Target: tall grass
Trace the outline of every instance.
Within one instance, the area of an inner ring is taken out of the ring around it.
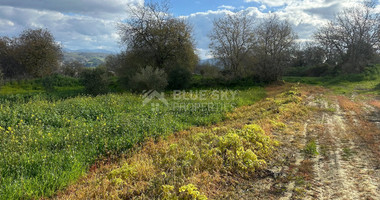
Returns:
[[[224,119],[225,113],[232,110],[233,106],[219,107],[222,109],[204,109],[176,110],[162,104],[158,99],[151,102],[159,106],[152,110],[151,104],[142,106],[142,96],[126,93],[124,94],[112,94],[95,97],[79,97],[63,100],[54,100],[38,95],[22,101],[4,100],[0,103],[0,199],[28,199],[52,195],[58,190],[63,188],[83,175],[98,158],[119,154],[138,144],[148,137],[160,137],[196,125],[208,125]],[[251,104],[265,96],[265,91],[261,88],[255,87],[240,91],[235,99],[226,99],[217,103],[237,106]],[[206,100],[184,100],[180,103],[216,103],[212,96],[212,91],[206,91]],[[169,105],[177,102],[173,99],[168,97]],[[170,91],[166,96],[171,96]]]

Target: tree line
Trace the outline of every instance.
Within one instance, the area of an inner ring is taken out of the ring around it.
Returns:
[[[264,19],[257,19],[244,12],[240,12],[222,17],[213,21],[213,30],[209,33],[211,53],[218,63],[199,64],[199,59],[196,54],[195,42],[192,35],[192,26],[183,19],[174,17],[170,12],[168,3],[149,3],[139,6],[130,7],[131,18],[118,25],[118,30],[121,37],[121,42],[126,48],[121,53],[107,57],[104,66],[91,70],[86,70],[79,62],[62,63],[62,49],[55,41],[51,33],[47,29],[25,30],[19,37],[11,38],[4,37],[0,39],[0,76],[5,79],[20,78],[38,78],[57,73],[74,77],[88,77],[90,84],[99,83],[110,75],[118,76],[121,85],[128,89],[139,91],[150,89],[161,90],[165,88],[178,89],[188,86],[192,73],[197,72],[206,77],[217,77],[225,80],[250,78],[262,82],[271,82],[279,80],[289,67],[300,67],[324,65],[333,66],[338,73],[361,73],[379,55],[380,43],[380,14],[375,12],[375,1],[371,1],[338,13],[335,18],[314,33],[314,42],[301,45],[297,41],[298,37],[288,21],[280,19],[277,15],[273,14]]]

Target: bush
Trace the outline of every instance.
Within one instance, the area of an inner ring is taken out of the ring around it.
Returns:
[[[306,75],[306,76],[317,77],[319,77],[329,75],[331,74],[331,69],[329,65],[327,64],[322,64],[320,65],[319,65],[312,67],[305,71]]]
[[[2,70],[0,68],[0,90],[1,88],[4,83]]]
[[[191,73],[187,68],[181,67],[177,67],[173,69],[169,72],[169,74],[168,81],[170,90],[171,89],[183,89],[189,87],[191,79],[192,74]]]
[[[88,94],[95,95],[104,94],[108,92],[109,88],[108,89],[109,80],[106,69],[101,67],[100,67],[93,69],[89,69],[82,72],[81,76],[82,78],[83,84],[85,87],[85,92]]]
[[[214,65],[207,63],[203,64],[201,64],[197,66],[197,70],[200,75],[205,78],[211,78],[213,79],[222,77],[221,76],[221,69]]]
[[[161,69],[155,69],[150,66],[146,66],[148,67],[143,68],[132,77],[129,81],[129,86],[133,91],[140,92],[146,90],[153,90],[160,91],[164,90],[167,85],[168,85],[167,78],[167,74]]]
[[[55,87],[70,87],[79,86],[80,84],[79,80],[78,79],[66,76],[63,76],[58,74],[54,74],[54,75],[46,77],[36,81],[37,83],[41,83],[44,88],[47,92],[51,92],[55,91]]]
[[[52,76],[47,76],[49,77],[44,77],[46,78],[42,79],[42,84],[46,92],[53,92],[55,91],[54,82],[54,77]]]
[[[72,61],[70,62],[65,62],[63,66],[61,67],[59,71],[62,75],[78,78],[82,71],[85,69],[83,64],[77,61]]]

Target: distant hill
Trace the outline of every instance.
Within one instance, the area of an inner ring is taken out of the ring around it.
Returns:
[[[64,62],[77,61],[83,64],[87,67],[96,67],[104,63],[105,59],[108,55],[112,54],[111,52],[103,50],[70,50],[64,49],[64,53],[63,54],[64,58]],[[104,51],[102,52],[97,52],[99,51]]]
[[[209,64],[216,65],[218,61],[218,60],[214,58],[209,58],[211,59],[204,59],[200,60],[200,64],[204,64],[208,63]]]

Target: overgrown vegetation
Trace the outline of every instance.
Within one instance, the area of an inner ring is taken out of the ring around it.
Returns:
[[[217,109],[204,109],[183,111],[177,111],[163,105],[159,106],[157,110],[152,110],[150,104],[143,106],[141,96],[126,94],[112,94],[95,97],[78,97],[66,100],[48,101],[43,97],[35,96],[25,101],[13,101],[5,100],[1,103],[0,118],[0,181],[2,186],[0,190],[0,199],[26,199],[52,195],[56,190],[61,189],[84,174],[95,161],[103,156],[118,155],[136,145],[148,137],[156,138],[196,125],[208,125],[223,120],[225,116],[224,112],[232,110],[233,106],[221,107]],[[252,88],[240,92],[235,100],[225,100],[219,103],[238,106],[252,103],[263,97],[265,93],[262,88]],[[207,101],[188,101],[180,103],[201,103],[216,102],[210,97],[212,91],[208,91]],[[168,98],[169,103],[175,103],[174,99]],[[161,103],[157,99],[152,102]]]
[[[231,173],[238,174],[244,177],[252,176],[258,170],[265,168],[266,164],[265,160],[269,158],[276,142],[270,139],[258,125],[252,124],[237,130],[225,128],[216,128],[192,135],[175,143],[169,144],[162,146],[153,145],[150,150],[151,154],[143,155],[141,159],[128,161],[120,168],[112,171],[108,174],[108,178],[111,183],[110,187],[113,188],[119,197],[132,198],[139,196],[156,199],[165,197],[169,199],[206,199],[206,196],[198,192],[197,184],[189,182],[190,177],[200,172],[211,177],[215,174],[224,173]]]
[[[278,124],[295,116],[302,117],[306,115],[306,111],[302,103],[301,95],[296,87],[292,87],[289,91],[272,98],[268,98],[254,105],[241,107],[228,114],[226,121],[215,126],[203,127],[193,127],[187,130],[157,141],[151,140],[146,141],[141,149],[137,147],[125,157],[125,161],[110,166],[106,165],[98,169],[95,176],[91,175],[77,185],[73,185],[69,190],[74,192],[60,196],[59,199],[75,198],[79,199],[111,197],[117,199],[195,199],[236,198],[235,187],[238,180],[251,180],[266,168],[272,157],[275,149],[280,144],[272,138],[270,131],[278,129],[272,123]]]

